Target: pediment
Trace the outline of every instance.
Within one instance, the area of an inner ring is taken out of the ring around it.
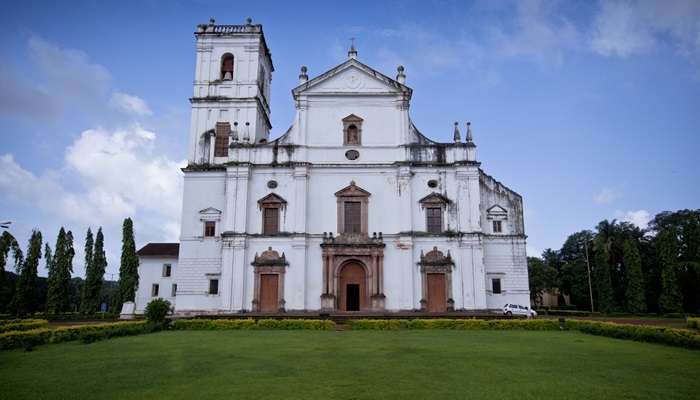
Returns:
[[[274,193],[271,193],[257,201],[259,205],[268,204],[285,204],[287,203],[285,199],[284,199],[280,196]]]
[[[372,94],[401,93],[406,93],[410,96],[412,90],[406,86],[391,78],[354,59],[349,60],[322,74],[297,87],[292,91],[295,97],[301,94],[324,94],[361,93]]]
[[[497,204],[492,206],[485,211],[490,214],[503,214],[507,215],[507,213],[508,213],[506,209]]]
[[[360,117],[354,114],[351,114],[341,120],[344,122],[363,122],[364,120]]]
[[[199,214],[210,215],[219,215],[223,212],[222,211],[212,207],[208,207],[199,211]]]
[[[447,204],[451,203],[451,200],[445,196],[439,193],[435,192],[434,192],[419,200],[419,204],[420,203],[424,205],[431,204]]]
[[[349,186],[346,187],[335,193],[335,197],[370,197],[371,193],[357,186],[355,182],[351,181]]]

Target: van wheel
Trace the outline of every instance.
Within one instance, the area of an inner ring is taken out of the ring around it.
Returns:
[[[507,317],[508,316],[512,316],[512,312],[511,311],[507,311],[509,312],[506,312]]]

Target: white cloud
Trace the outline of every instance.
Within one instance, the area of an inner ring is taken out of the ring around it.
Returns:
[[[600,204],[609,204],[621,197],[621,193],[617,190],[612,188],[603,188],[598,194],[594,196],[595,203]]]
[[[120,92],[116,92],[111,95],[110,103],[112,106],[122,111],[142,116],[148,116],[153,114],[146,102],[139,97]]]
[[[600,8],[594,20],[591,33],[590,46],[593,51],[604,56],[619,56],[623,57],[646,53],[663,43],[668,43],[675,48],[681,54],[697,61],[700,56],[700,3],[696,0],[669,0],[665,1],[645,0],[635,1],[605,1],[600,3]]]
[[[646,210],[639,210],[635,211],[626,211],[628,212],[618,211],[616,212],[616,216],[623,221],[631,223],[642,229],[646,228],[648,223],[651,219],[651,214]]]

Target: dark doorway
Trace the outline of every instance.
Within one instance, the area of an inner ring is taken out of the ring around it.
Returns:
[[[346,289],[346,311],[360,311],[360,284],[347,284]]]

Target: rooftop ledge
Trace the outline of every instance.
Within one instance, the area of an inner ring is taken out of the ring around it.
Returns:
[[[262,24],[227,25],[219,25],[209,23],[211,24],[201,24],[197,26],[197,30],[194,34],[209,34],[222,35],[235,34],[258,33],[262,33]]]

